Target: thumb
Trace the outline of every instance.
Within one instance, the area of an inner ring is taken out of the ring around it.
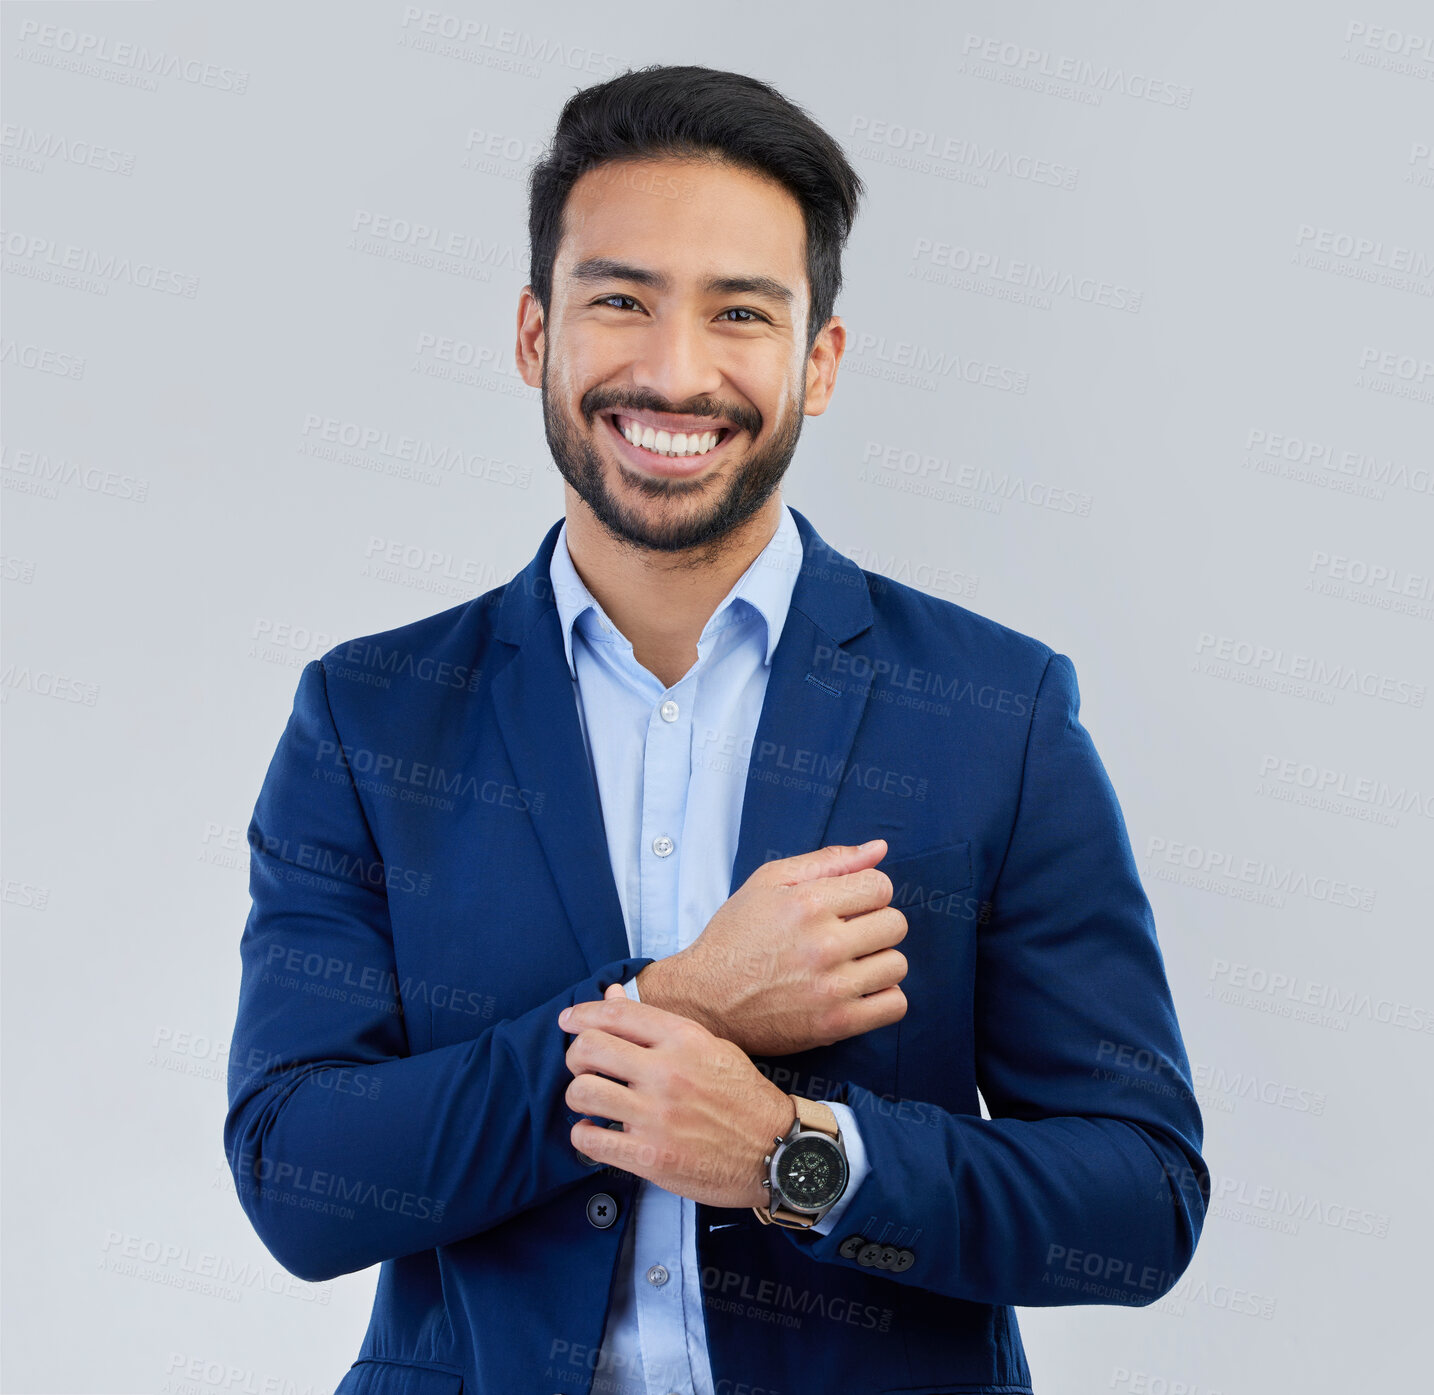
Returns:
[[[621,982],[610,984],[604,992],[604,999],[615,998],[626,998],[627,994]]]

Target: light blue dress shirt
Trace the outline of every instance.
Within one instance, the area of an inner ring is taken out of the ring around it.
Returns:
[[[777,531],[710,617],[697,643],[697,662],[670,688],[636,660],[631,646],[578,576],[568,549],[565,521],[552,554],[550,574],[585,745],[598,789],[610,859],[632,954],[659,960],[690,945],[726,900],[735,859],[748,763],[770,670],[802,559],[802,542],[790,510],[784,502]],[[696,1203],[643,1180],[634,1192],[636,1211],[618,1262],[602,1351],[594,1374],[593,1395],[713,1395],[696,1240]],[[847,1191],[814,1230],[825,1235],[835,1226],[870,1169],[854,1115],[846,1104],[827,1101],[837,1116],[851,1171]],[[635,978],[625,985],[629,996],[638,998]]]

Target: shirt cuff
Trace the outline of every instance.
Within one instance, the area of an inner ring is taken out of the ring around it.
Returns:
[[[636,1001],[641,1001],[637,986],[637,979],[636,976],[624,982],[623,986],[629,998]]]
[[[847,1157],[849,1178],[844,1194],[826,1214],[822,1220],[808,1228],[817,1234],[826,1235],[837,1225],[852,1199],[870,1172],[870,1165],[853,1110],[846,1104],[831,1100],[825,1101],[836,1116]]]

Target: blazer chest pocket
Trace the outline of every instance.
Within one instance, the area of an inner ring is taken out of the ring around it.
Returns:
[[[941,844],[877,864],[891,879],[893,889],[889,905],[896,909],[960,914],[954,903],[964,906],[968,898],[964,895],[972,885],[973,877],[969,839]]]

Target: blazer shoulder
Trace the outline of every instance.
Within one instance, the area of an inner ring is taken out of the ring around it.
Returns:
[[[352,694],[368,690],[375,695],[415,681],[431,692],[455,689],[477,690],[489,653],[498,606],[510,581],[455,606],[385,630],[357,635],[335,644],[314,661],[320,664],[331,695],[336,687]]]
[[[984,669],[1038,683],[1051,659],[1059,652],[1053,645],[948,599],[864,568],[874,611],[897,645],[922,647],[934,655],[954,655]]]

